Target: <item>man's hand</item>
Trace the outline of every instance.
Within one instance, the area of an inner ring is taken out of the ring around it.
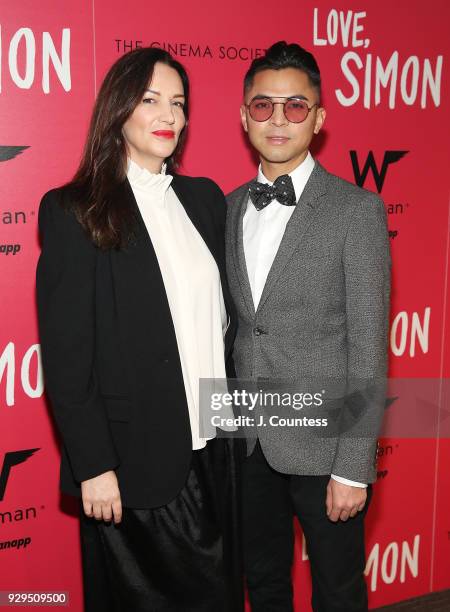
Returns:
[[[122,507],[117,478],[114,471],[109,471],[100,475],[82,482],[81,487],[83,506],[86,516],[90,517],[94,517],[98,520],[110,521],[114,517],[114,523],[120,523],[122,516]]]
[[[350,517],[354,517],[357,513],[363,509],[367,498],[367,488],[356,487],[340,483],[331,477],[327,487],[326,506],[328,519],[336,523],[339,519],[345,521]]]

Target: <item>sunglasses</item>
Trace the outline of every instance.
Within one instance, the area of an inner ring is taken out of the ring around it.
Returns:
[[[248,109],[251,118],[258,122],[262,122],[267,121],[273,114],[276,103],[283,105],[283,113],[288,121],[294,123],[300,123],[306,120],[309,113],[319,103],[316,103],[309,107],[304,100],[293,97],[282,97],[272,98],[256,96],[249,103],[245,105]],[[284,99],[284,102],[274,102],[275,98],[277,100]]]

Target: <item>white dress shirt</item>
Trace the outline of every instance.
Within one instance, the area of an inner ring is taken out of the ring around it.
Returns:
[[[224,335],[227,323],[227,316],[223,298],[220,276],[215,260],[170,185],[173,177],[165,174],[165,166],[160,174],[152,174],[129,159],[127,175],[158,260],[174,326],[180,359],[192,434],[192,446],[193,450],[205,447],[206,441],[216,436],[213,429],[209,438],[199,437],[199,378],[226,379],[224,355]]]
[[[243,234],[244,250],[247,269],[255,310],[257,310],[267,277],[283,237],[286,226],[296,207],[283,205],[276,200],[258,212],[249,197],[246,211],[243,220]],[[315,162],[309,151],[305,160],[290,173],[294,188],[297,203],[314,168]],[[333,479],[344,484],[359,487],[366,487],[367,485],[353,481],[331,474]],[[264,175],[260,165],[257,180],[262,183],[272,184]]]

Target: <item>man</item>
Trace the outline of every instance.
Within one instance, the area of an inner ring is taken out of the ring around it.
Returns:
[[[239,326],[233,354],[238,378],[257,380],[314,378],[345,381],[347,391],[383,378],[386,372],[390,273],[389,243],[383,202],[377,196],[327,172],[309,153],[310,140],[322,129],[326,114],[321,105],[320,73],[314,57],[298,45],[278,42],[252,63],[244,82],[244,102],[241,107],[242,125],[261,160],[257,180],[243,185],[228,195],[227,239],[227,267],[231,291],[238,310]],[[293,553],[293,510],[302,524],[310,561],[313,587],[312,606],[316,612],[347,612],[367,610],[367,594],[363,574],[365,561],[363,521],[371,492],[367,485],[375,480],[376,437],[381,413],[369,399],[360,412],[372,418],[368,434],[350,435],[348,422],[336,435],[298,436],[287,428],[259,427],[256,436],[247,440],[247,458],[244,465],[244,542],[245,570],[252,612],[288,612],[293,610],[290,573]]]

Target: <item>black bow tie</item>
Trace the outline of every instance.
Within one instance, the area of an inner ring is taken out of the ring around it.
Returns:
[[[249,191],[250,198],[257,210],[260,211],[274,200],[277,200],[280,204],[288,206],[296,206],[296,197],[291,177],[288,175],[282,175],[276,179],[273,185],[264,184],[256,181],[254,181],[250,184]]]

